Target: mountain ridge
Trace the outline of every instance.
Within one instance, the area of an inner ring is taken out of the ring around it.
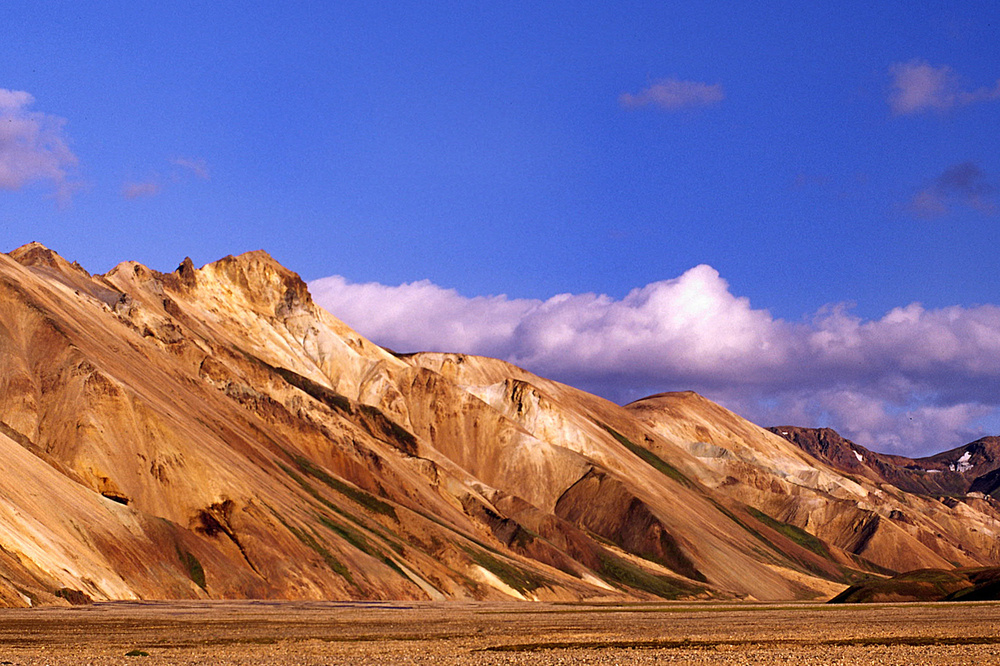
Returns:
[[[778,426],[767,429],[787,439],[811,455],[838,469],[851,473],[861,473],[876,481],[885,481],[905,490],[919,494],[942,495],[966,494],[972,492],[990,496],[1000,490],[1000,479],[996,479],[1000,466],[1000,437],[986,436],[969,443],[935,454],[918,458],[878,453],[844,438],[830,428],[807,428],[792,426]]]
[[[0,446],[17,464],[19,483],[0,481],[0,603],[11,605],[134,598],[465,599],[829,598],[856,580],[919,568],[997,566],[998,514],[990,497],[955,497],[951,506],[876,479],[852,475],[693,393],[659,394],[622,407],[496,359],[448,353],[394,354],[370,342],[314,303],[302,279],[260,250],[196,267],[187,258],[170,274],[125,261],[104,275],[94,275],[36,243],[0,257]]]

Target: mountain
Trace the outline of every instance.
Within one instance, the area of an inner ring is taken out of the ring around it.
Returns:
[[[0,476],[0,604],[21,605],[120,599],[266,598],[271,599],[638,599],[667,598],[826,599],[855,582],[913,569],[999,566],[997,506],[989,496],[955,494],[943,501],[876,475],[853,473],[692,393],[663,393],[622,407],[495,359],[444,353],[395,354],[368,341],[314,303],[303,280],[259,250],[196,268],[188,258],[173,273],[159,273],[131,261],[95,276],[35,242],[0,257],[0,445],[7,473]]]
[[[819,429],[781,426],[768,429],[780,435],[817,459],[844,473],[862,476],[876,482],[888,483],[908,492],[926,495],[964,495],[969,492],[992,496],[1000,490],[1000,437],[985,437],[965,445],[934,455],[917,459],[876,453],[844,438],[829,428]]]

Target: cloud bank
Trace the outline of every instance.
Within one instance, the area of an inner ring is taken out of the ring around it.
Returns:
[[[892,77],[891,90],[888,101],[894,115],[907,115],[930,111],[944,112],[957,107],[974,103],[1000,99],[1000,80],[992,87],[986,87],[975,90],[964,90],[961,79],[950,66],[944,65],[935,67],[924,61],[916,60],[906,63],[896,63],[889,69]]]
[[[77,164],[77,157],[70,151],[64,130],[65,120],[55,116],[27,110],[34,102],[32,95],[23,91],[14,91],[0,88],[0,189],[17,190],[32,182],[47,181],[54,185],[57,198],[66,203],[75,187],[68,179],[70,169]]]
[[[683,80],[672,78],[658,81],[636,94],[624,93],[618,98],[621,106],[627,109],[634,109],[651,106],[670,111],[709,106],[721,102],[724,98],[723,87],[719,84],[708,84],[700,82]]]
[[[623,402],[665,390],[695,389],[761,424],[830,425],[860,443],[885,452],[928,453],[959,445],[982,435],[976,421],[1000,414],[1000,306],[928,310],[917,304],[894,309],[878,320],[863,321],[841,305],[828,306],[801,322],[782,321],[730,292],[727,282],[710,266],[700,265],[674,279],[657,282],[633,290],[620,300],[597,294],[561,294],[545,300],[517,299],[495,296],[469,298],[426,281],[393,286],[351,283],[340,276],[320,279],[309,284],[317,302],[374,341],[398,351],[438,350],[480,354],[502,358],[532,371]]]

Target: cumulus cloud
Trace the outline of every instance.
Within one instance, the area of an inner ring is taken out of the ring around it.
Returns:
[[[362,333],[381,344],[397,350],[447,351],[465,353],[482,353],[484,349],[496,356],[508,355],[519,322],[535,305],[535,301],[508,299],[504,296],[464,297],[454,290],[440,287],[426,280],[393,287],[375,283],[351,283],[338,275],[311,282],[310,288],[317,302],[346,321],[363,322]],[[403,324],[418,312],[422,314],[410,325]]]
[[[995,199],[997,184],[989,178],[980,166],[973,162],[964,162],[948,168],[927,186],[916,193],[909,203],[908,209],[923,217],[937,217],[947,213],[957,206],[967,207],[987,215],[995,214],[997,210]]]
[[[68,140],[64,132],[65,120],[56,116],[28,110],[35,100],[28,92],[0,89],[0,189],[18,190],[30,183],[47,181],[54,185],[57,198],[63,202],[67,202],[75,186],[69,179],[69,172],[77,163],[77,159],[68,146]]]
[[[708,84],[700,82],[682,80],[674,78],[657,81],[637,94],[624,93],[618,98],[621,106],[627,109],[635,109],[650,106],[672,111],[677,110],[710,106],[722,101],[724,97],[724,92],[721,84]]]
[[[674,279],[651,283],[618,299],[596,294],[561,294],[545,300],[511,299],[502,296],[468,297],[425,281],[396,286],[351,283],[341,277],[322,278],[310,284],[316,301],[374,341],[399,351],[435,350],[474,353],[506,359],[532,371],[624,402],[660,391],[694,389],[763,424],[831,425],[865,446],[904,453],[925,453],[963,444],[981,434],[975,422],[1000,411],[1000,307],[928,309],[916,304],[894,309],[880,319],[864,321],[843,306],[831,306],[798,323],[778,319],[730,291],[727,282],[710,266],[700,265]]]
[[[935,67],[924,61],[916,60],[906,63],[896,63],[889,69],[892,77],[891,89],[888,101],[893,113],[897,115],[906,115],[929,111],[941,112],[973,103],[1000,99],[1000,79],[994,86],[970,90],[963,89],[962,80],[951,67],[944,65]]]

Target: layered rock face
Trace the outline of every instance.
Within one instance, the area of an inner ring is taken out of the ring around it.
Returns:
[[[944,501],[879,475],[853,473],[692,393],[664,394],[622,407],[494,359],[439,353],[400,356],[378,347],[314,304],[302,279],[259,251],[195,268],[188,259],[169,275],[130,262],[94,276],[36,243],[0,256],[0,451],[6,466],[0,481],[0,604],[21,605],[119,599],[251,598],[290,599],[474,599],[828,598],[858,579],[919,568],[1000,565],[996,539],[1000,516],[989,496],[955,493]]]

